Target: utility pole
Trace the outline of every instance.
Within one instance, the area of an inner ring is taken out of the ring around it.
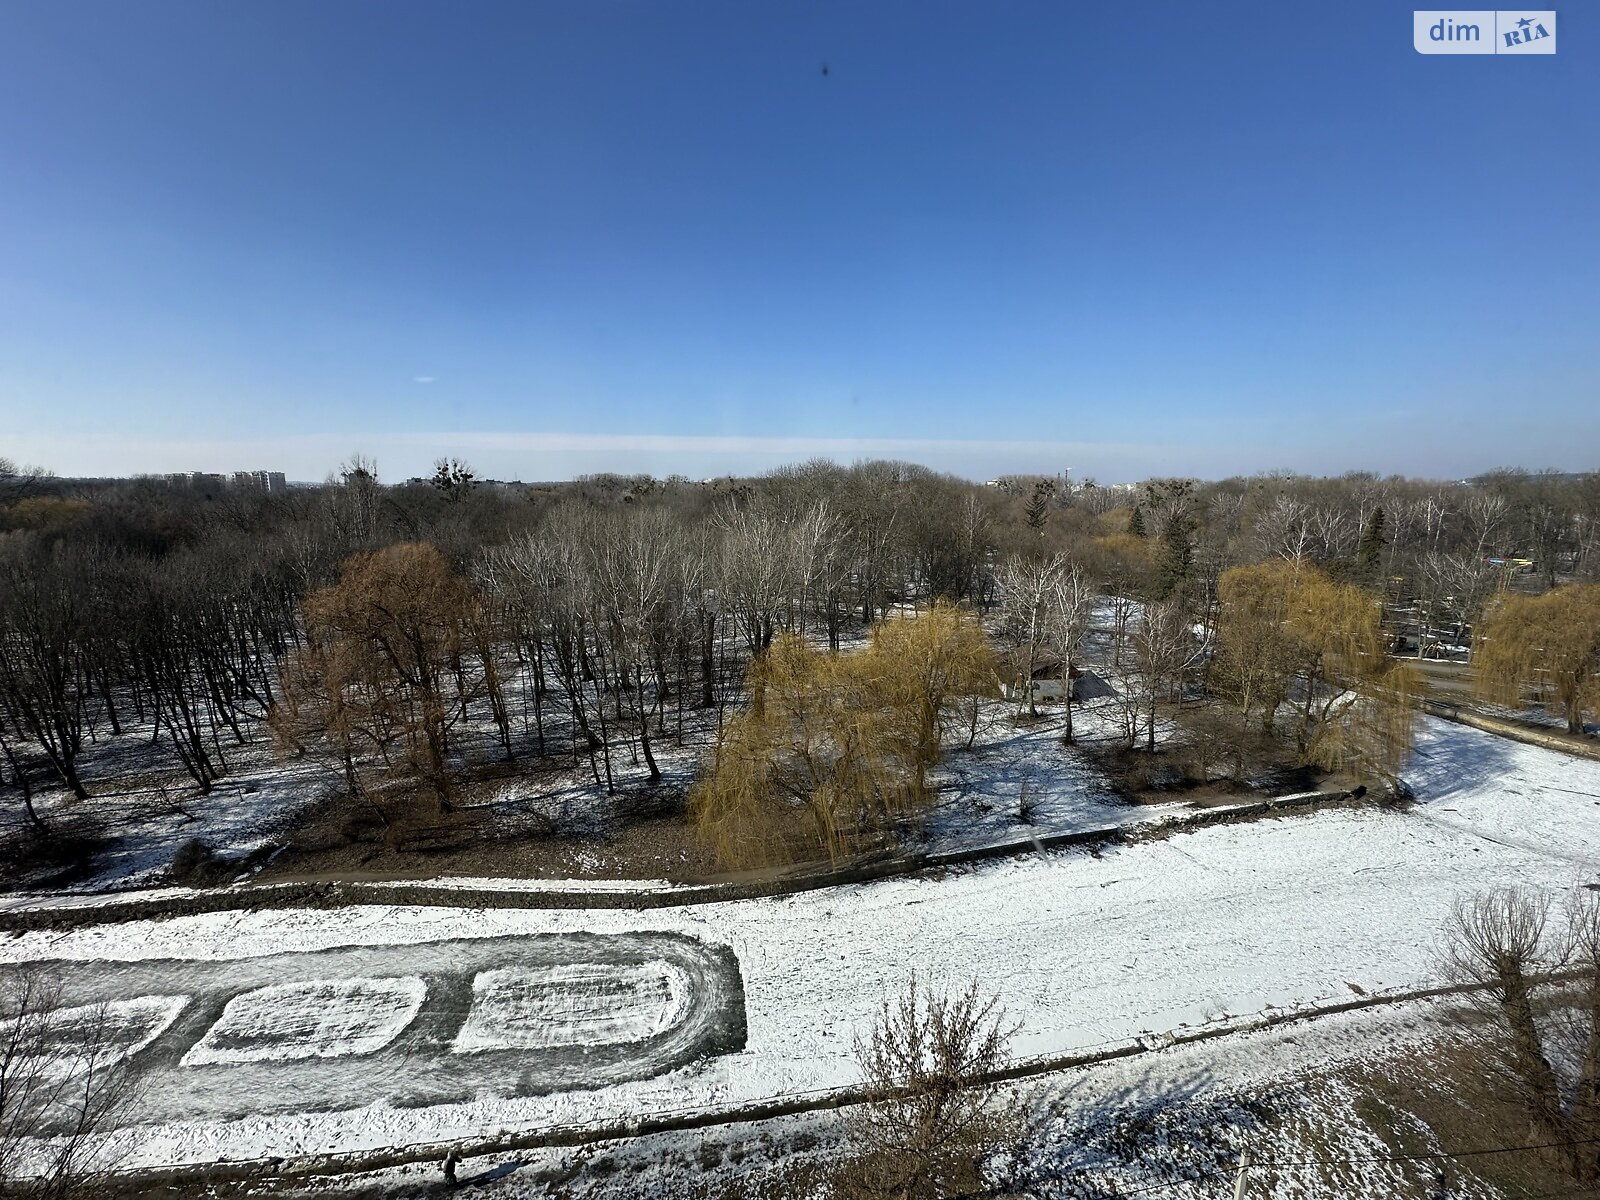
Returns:
[[[1236,1173],[1233,1200],[1245,1200],[1247,1184],[1247,1178],[1251,1160],[1250,1150],[1245,1149],[1241,1154]]]

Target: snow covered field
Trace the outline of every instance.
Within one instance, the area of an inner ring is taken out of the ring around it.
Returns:
[[[265,987],[239,995],[227,1001],[220,1018],[182,1058],[181,1066],[291,1060],[312,1057],[332,1058],[373,1053],[391,1044],[417,1016],[427,992],[426,983],[417,976],[384,979],[318,980]]]
[[[416,1100],[372,1091],[368,1108],[252,1115],[229,1121],[170,1121],[140,1129],[129,1165],[434,1142],[567,1122],[589,1122],[828,1089],[853,1082],[852,1039],[911,972],[943,984],[978,979],[1023,1024],[1014,1048],[1021,1057],[1076,1052],[1235,1016],[1423,985],[1436,980],[1436,932],[1456,895],[1513,881],[1564,889],[1593,880],[1600,867],[1600,765],[1428,719],[1411,779],[1420,800],[1416,809],[1341,811],[1224,826],[1095,853],[1058,853],[777,899],[712,904],[677,910],[535,911],[381,907],[223,914],[15,937],[0,947],[6,959],[127,960],[226,960],[268,979],[308,953],[336,947],[380,947],[389,972],[436,956],[436,944],[543,934],[669,932],[733,950],[743,977],[748,1040],[741,1051],[599,1086],[529,1095],[489,1082],[469,1099],[401,1108]],[[310,1074],[303,1095],[322,1095]]]
[[[261,957],[52,963],[65,1002],[86,1015],[108,1005],[114,1045],[138,1049],[145,1087],[127,1120],[137,1125],[206,1119],[218,1122],[311,1108],[351,1108],[374,1101],[418,1109],[491,1095],[507,1097],[562,1093],[648,1078],[746,1045],[741,979],[732,954],[671,933],[469,937],[404,946],[348,946]]]
[[[683,1018],[690,991],[689,982],[678,968],[659,960],[628,966],[602,964],[521,969],[499,968],[481,973],[474,979],[472,1006],[451,1048],[459,1054],[492,1050],[526,1050],[568,1046],[595,1046],[640,1042],[666,1031]]]
[[[1495,1195],[1458,1171],[1442,1184],[1436,1163],[1391,1161],[1393,1150],[1364,1119],[1352,1080],[1369,1071],[1393,1071],[1396,1057],[1429,1055],[1446,1031],[1450,1006],[1442,1001],[1417,1001],[1166,1049],[1154,1055],[1096,1063],[1021,1082],[1016,1091],[1045,1115],[1020,1173],[1021,1193],[1049,1200],[1092,1200],[1149,1192],[1182,1200],[1211,1200],[1231,1194],[1231,1168],[1246,1147],[1263,1166],[1252,1174],[1252,1195],[1288,1200],[1324,1200],[1329,1196],[1486,1200]],[[838,1154],[845,1134],[838,1112],[822,1111],[704,1130],[661,1133],[595,1147],[535,1149],[468,1159],[460,1176],[478,1194],[510,1200],[559,1194],[572,1200],[659,1200],[698,1195],[805,1195],[772,1186],[772,1167],[792,1169],[809,1157],[826,1164]],[[321,1181],[327,1194],[410,1197],[440,1177],[437,1161]],[[1409,1128],[1413,1146],[1442,1149],[1426,1129]],[[749,1185],[758,1178],[768,1185],[758,1193]]]

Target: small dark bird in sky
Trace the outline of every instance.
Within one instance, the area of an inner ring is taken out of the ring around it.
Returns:
[[[826,76],[830,76],[830,68],[827,63],[821,65],[821,75]]]

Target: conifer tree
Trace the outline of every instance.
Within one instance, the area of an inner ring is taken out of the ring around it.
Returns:
[[[1358,563],[1363,574],[1369,578],[1375,576],[1378,570],[1385,541],[1384,533],[1386,517],[1382,506],[1374,508],[1364,528],[1358,547]]]
[[[1190,573],[1193,563],[1193,549],[1190,524],[1187,518],[1175,511],[1167,520],[1163,529],[1156,584],[1156,598],[1164,601],[1182,588]]]
[[[1043,480],[1035,485],[1032,495],[1026,506],[1025,514],[1028,527],[1036,533],[1042,534],[1048,517],[1048,508],[1055,489],[1054,482],[1047,480]]]
[[[1142,538],[1148,536],[1142,510],[1139,505],[1135,505],[1132,510],[1126,531],[1131,535]]]

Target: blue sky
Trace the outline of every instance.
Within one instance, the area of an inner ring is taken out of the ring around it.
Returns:
[[[1555,57],[1422,57],[1412,50],[1411,10],[1391,3],[1160,5],[575,2],[112,3],[12,0],[0,7],[0,452],[69,474],[266,467],[317,479],[355,449],[376,455],[386,478],[421,473],[438,454],[464,453],[484,474],[535,479],[606,469],[713,474],[822,454],[906,457],[971,476],[1071,467],[1109,481],[1159,473],[1380,470],[1451,477],[1502,464],[1599,467],[1600,79],[1592,7],[1562,9]]]

